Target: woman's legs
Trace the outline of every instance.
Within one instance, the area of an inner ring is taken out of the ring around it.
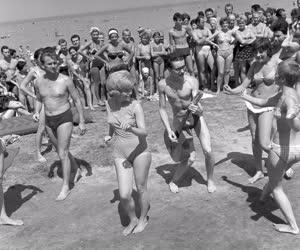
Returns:
[[[221,90],[221,86],[223,85],[224,73],[225,65],[225,61],[223,57],[219,55],[217,57],[218,76],[217,79],[217,94],[216,92],[217,96],[219,94]]]
[[[206,59],[204,53],[200,51],[201,52],[197,53],[197,58],[199,67],[198,68],[199,72],[198,74],[200,78],[200,80],[199,78],[200,83],[204,90],[208,88],[207,84],[206,69]]]
[[[148,212],[150,208],[149,193],[148,195],[147,185],[149,170],[151,163],[151,153],[149,152],[145,152],[136,157],[133,162],[134,174],[137,190],[139,197],[139,203],[141,210],[141,214],[139,220],[139,221],[136,227],[133,231],[133,233],[138,233],[143,231],[146,226],[148,222],[147,217]]]
[[[100,100],[99,104],[102,106],[106,105],[105,104],[104,102],[106,99],[106,76],[105,67],[102,67],[100,70],[100,92],[99,96]],[[99,90],[98,88],[98,92],[99,94]]]
[[[253,113],[252,112],[248,110],[248,119],[250,130],[251,135],[252,139],[252,147],[253,155],[255,163],[256,171],[255,175],[251,178],[249,180],[250,183],[253,183],[260,179],[264,177],[264,175],[262,171],[262,150],[259,144],[258,125],[258,115]]]
[[[283,224],[273,224],[276,230],[280,232],[295,234],[299,234],[299,229],[297,225],[290,201],[289,201],[287,196],[283,190],[282,185],[282,179],[286,169],[287,163],[282,160],[272,149],[269,154],[269,160],[271,164],[268,167],[269,184],[273,193],[273,195],[288,224],[289,225]]]
[[[191,76],[194,76],[193,66],[193,62],[192,57],[193,56],[189,55],[185,57],[185,61],[188,71]]]
[[[230,70],[233,58],[233,54],[231,54],[225,59],[224,74],[224,85],[228,85],[230,77]]]
[[[91,86],[92,102],[95,103],[95,102],[98,103],[100,99],[99,94],[100,76],[100,72],[98,68],[97,67],[93,67],[90,69],[91,77]]]
[[[84,89],[86,96],[87,100],[87,104],[91,110],[95,110],[92,104],[92,96],[90,87],[91,85],[89,79],[85,78],[84,79],[83,83],[84,85]]]
[[[123,234],[126,236],[132,233],[133,229],[135,228],[138,223],[138,220],[135,213],[135,206],[134,201],[132,197],[132,193],[133,173],[133,169],[134,168],[130,167],[125,168],[123,164],[123,163],[127,160],[118,158],[114,160],[115,165],[118,183],[120,198],[121,203],[130,219],[130,224],[123,230]]]

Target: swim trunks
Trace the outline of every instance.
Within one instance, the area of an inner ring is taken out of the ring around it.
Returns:
[[[175,51],[169,56],[172,58],[185,57],[190,55],[190,48],[188,47],[184,48],[176,48]]]
[[[69,109],[62,113],[57,115],[51,116],[44,115],[46,116],[45,117],[46,126],[48,126],[53,132],[55,135],[57,132],[57,128],[62,124],[71,122],[73,125],[73,117],[71,109],[69,107]]]

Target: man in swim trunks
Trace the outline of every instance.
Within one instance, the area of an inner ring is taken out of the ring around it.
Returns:
[[[195,160],[195,151],[193,141],[192,129],[194,130],[201,143],[205,159],[207,174],[207,186],[208,192],[212,193],[217,189],[213,181],[214,160],[214,156],[212,152],[211,145],[210,134],[204,118],[202,106],[198,103],[197,105],[192,104],[192,99],[197,95],[199,87],[197,79],[184,73],[185,63],[183,58],[173,58],[171,61],[171,69],[170,74],[167,78],[160,81],[158,85],[159,95],[159,110],[161,118],[168,135],[169,140],[173,143],[177,143],[182,141],[181,148],[181,152],[177,155],[179,159],[173,159],[181,164],[176,170],[169,185],[171,192],[176,193],[178,192],[178,183]],[[186,128],[180,134],[178,139],[176,132],[189,109],[194,119],[192,128]],[[173,129],[170,125],[166,108],[166,100],[167,98],[173,110]]]
[[[71,166],[75,168],[75,172],[78,168],[77,163],[69,151],[70,142],[73,126],[73,119],[69,101],[69,96],[71,96],[79,113],[79,127],[82,133],[85,133],[85,127],[82,106],[78,93],[71,78],[59,73],[57,67],[57,57],[55,53],[49,52],[43,52],[40,59],[45,73],[43,77],[37,79],[36,84],[37,100],[44,104],[46,128],[48,134],[53,144],[56,148],[57,152],[62,164],[63,174],[63,185],[61,191],[56,199],[57,201],[64,200],[69,195],[70,191],[69,183],[70,185]]]
[[[191,29],[189,26],[184,26],[182,25],[183,19],[182,15],[179,13],[175,13],[173,17],[173,20],[175,23],[174,27],[169,31],[169,42],[171,49],[171,54],[170,56],[175,58],[178,57],[183,57],[187,66],[189,74],[193,76],[194,74],[192,57],[190,53],[190,49],[187,40],[187,35],[192,36]]]

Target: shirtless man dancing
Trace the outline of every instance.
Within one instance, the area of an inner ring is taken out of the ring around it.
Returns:
[[[83,135],[86,129],[85,128],[82,105],[77,91],[70,77],[58,73],[57,57],[55,53],[49,52],[43,52],[40,58],[45,73],[43,77],[37,78],[36,84],[37,100],[43,104],[44,104],[46,129],[49,136],[54,146],[56,147],[59,158],[61,160],[63,172],[63,185],[61,191],[55,200],[59,201],[63,200],[69,195],[70,191],[69,185],[71,172],[71,165],[74,166],[76,173],[78,169],[77,163],[69,151],[70,142],[73,126],[73,119],[69,101],[69,95],[72,98],[79,113],[79,127]]]
[[[203,115],[203,110],[200,103],[194,105],[191,100],[196,96],[199,90],[199,84],[196,78],[185,74],[185,63],[183,58],[173,58],[171,61],[171,69],[169,77],[160,81],[158,85],[159,95],[159,110],[161,118],[168,135],[168,139],[173,143],[183,142],[178,146],[181,148],[180,152],[175,154],[180,158],[173,160],[180,162],[180,163],[169,185],[171,192],[176,193],[178,192],[178,183],[185,173],[193,163],[195,160],[195,152],[191,128],[183,128],[182,134],[181,132],[178,138],[175,131],[177,131],[188,110],[192,113],[193,119],[193,128],[201,143],[205,159],[207,174],[207,187],[209,194],[215,191],[216,187],[213,181],[214,160],[214,156],[212,152],[211,145],[210,134]],[[166,100],[167,98],[173,110],[173,129],[171,128],[166,109]]]

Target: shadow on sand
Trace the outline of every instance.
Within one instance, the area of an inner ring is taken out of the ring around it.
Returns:
[[[5,206],[8,217],[9,216],[20,208],[23,204],[29,200],[38,193],[42,193],[43,191],[35,186],[29,185],[16,184],[8,188],[8,189],[4,194]],[[22,192],[26,190],[27,189],[31,190],[33,191],[24,197],[22,197]]]
[[[275,201],[270,197],[269,197],[263,202],[259,200],[262,190],[256,187],[252,186],[248,186],[232,181],[227,178],[227,176],[222,176],[222,179],[229,184],[235,187],[240,188],[243,192],[248,194],[248,197],[246,201],[248,202],[251,209],[255,214],[251,216],[251,220],[258,221],[261,217],[265,217],[265,218],[273,223],[280,224],[285,224],[285,221],[273,214],[271,213],[274,211],[278,209],[278,207]]]
[[[198,183],[203,185],[207,185],[207,182],[202,176],[194,167],[190,167],[184,175],[178,184],[178,187],[187,187],[192,185],[192,180],[194,180]],[[178,164],[166,164],[156,167],[156,172],[163,177],[166,183],[169,184],[174,174],[177,167],[179,167]]]
[[[114,202],[119,201],[118,207],[118,211],[120,218],[121,225],[125,227],[129,225],[130,221],[130,220],[124,209],[121,204],[120,199],[119,191],[120,190],[116,189],[112,192],[114,196],[112,200],[109,201],[112,203],[116,203]],[[135,211],[138,218],[140,217],[140,214],[141,210],[138,201],[138,193],[133,188],[132,194],[135,204]]]
[[[55,173],[54,172],[56,168],[57,170],[57,174],[61,179],[63,176],[61,161],[60,160],[56,160],[50,167],[50,169],[48,175],[49,178],[53,178]],[[80,167],[82,171],[84,167],[85,168],[87,172],[86,171],[86,176],[91,176],[92,174],[92,168],[90,164],[86,161],[81,159],[75,158],[76,162],[79,168]],[[71,178],[70,182],[73,183],[75,175],[73,172],[73,168],[74,170],[73,166],[71,172],[74,174],[71,174]]]
[[[215,166],[219,165],[227,161],[231,160],[231,162],[237,166],[245,171],[249,176],[253,176],[255,173],[256,172],[255,167],[255,163],[252,154],[247,154],[239,152],[232,152],[228,153],[226,158],[219,160],[221,161],[216,162]],[[262,159],[265,160],[266,162],[266,159]]]

